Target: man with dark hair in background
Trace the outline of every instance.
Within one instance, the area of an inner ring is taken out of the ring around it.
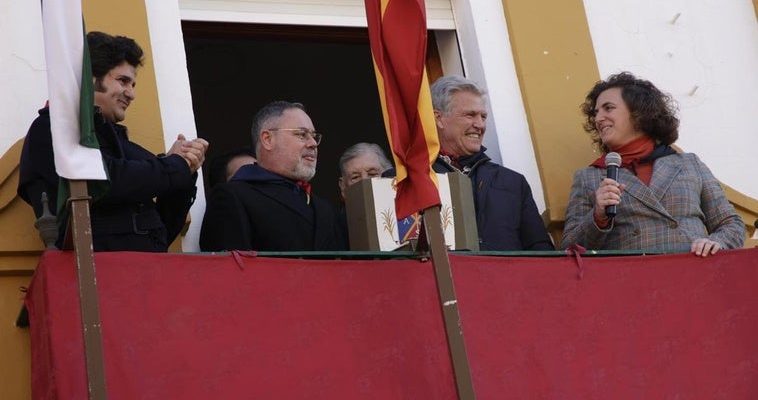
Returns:
[[[318,149],[322,136],[314,130],[313,123],[301,104],[282,101],[276,101],[264,106],[255,116],[252,129],[253,141],[256,152],[257,163],[242,166],[228,183],[218,184],[209,197],[200,237],[200,246],[203,251],[238,250],[291,251],[330,250],[340,250],[346,247],[338,240],[334,211],[329,203],[311,194],[309,181],[315,176]]]
[[[208,178],[208,186],[211,190],[219,184],[227,182],[231,179],[242,166],[256,163],[254,151],[247,147],[222,154],[212,159],[209,164],[204,170],[207,174]]]
[[[140,251],[165,252],[182,229],[186,216],[195,196],[197,172],[203,162],[208,143],[202,139],[188,140],[181,134],[165,156],[156,156],[128,139],[127,128],[119,123],[125,119],[127,109],[135,98],[136,70],[142,63],[143,51],[134,40],[123,36],[113,36],[100,32],[89,32],[87,36],[95,88],[94,99],[95,106],[94,125],[109,182],[107,192],[90,206],[94,251]],[[49,107],[39,110],[39,115],[31,125],[23,146],[20,164],[19,196],[32,206],[38,218],[42,213],[42,192],[46,193],[53,205],[58,197],[59,177],[55,171]],[[66,224],[61,224],[57,245],[62,247]]]

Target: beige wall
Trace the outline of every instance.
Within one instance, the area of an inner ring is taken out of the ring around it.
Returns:
[[[515,62],[544,189],[547,208],[547,217],[551,225],[551,233],[558,236],[562,227],[573,171],[587,165],[595,158],[589,137],[581,128],[582,121],[579,106],[587,92],[598,79],[599,75],[582,0],[567,0],[558,2],[550,0],[503,0],[503,4]]]
[[[4,266],[0,267],[0,322],[2,326],[0,330],[0,353],[2,357],[0,364],[0,399],[26,399],[31,398],[30,381],[30,352],[29,333],[28,329],[22,329],[14,327],[14,322],[19,313],[23,295],[20,289],[29,285],[31,270],[36,263],[36,259],[30,264],[13,266],[14,270],[6,270]]]
[[[2,362],[0,362],[0,399],[24,399],[30,397],[30,372],[29,333],[27,329],[15,328],[14,323],[23,304],[23,294],[20,289],[28,285],[39,255],[43,247],[36,230],[33,225],[34,215],[30,207],[15,195],[18,181],[18,162],[20,155],[22,141],[20,140],[0,158],[0,239],[0,304],[0,351]]]
[[[145,52],[145,62],[143,67],[138,70],[137,83],[137,97],[130,107],[124,124],[129,128],[130,139],[155,153],[160,153],[165,151],[160,113],[150,39],[147,24],[147,16],[144,1],[132,0],[111,1],[93,0],[84,0],[82,5],[87,31],[97,30],[112,34],[124,35],[135,39]]]

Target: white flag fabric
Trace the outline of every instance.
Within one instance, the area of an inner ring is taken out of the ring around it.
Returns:
[[[85,36],[83,26],[81,0],[42,0],[42,12],[49,95],[49,103],[55,164],[58,175],[64,178],[80,180],[106,180],[107,176],[105,171],[101,154],[99,149],[86,147],[80,144],[81,133],[80,122],[80,96],[82,81]],[[88,111],[94,106],[90,103]]]

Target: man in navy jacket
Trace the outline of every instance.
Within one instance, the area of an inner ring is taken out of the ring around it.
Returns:
[[[107,192],[90,206],[94,251],[140,251],[165,252],[184,225],[186,216],[195,196],[196,170],[201,167],[208,144],[204,139],[186,140],[181,134],[165,156],[158,157],[128,139],[126,127],[117,123],[125,119],[126,110],[135,98],[136,70],[142,63],[143,51],[134,40],[121,36],[113,36],[100,32],[90,32],[87,36],[91,57],[95,89],[94,97],[95,109],[94,124],[109,182]],[[20,164],[19,196],[32,206],[38,218],[42,213],[42,192],[46,193],[53,213],[58,211],[55,206],[59,190],[59,180],[54,163],[49,109],[45,106],[31,125],[23,146]],[[66,224],[62,222],[57,242],[59,249],[63,243]]]
[[[442,151],[433,166],[434,172],[443,173],[458,171],[468,176],[472,182],[480,246],[481,250],[515,251],[522,250],[553,250],[554,247],[536,207],[530,187],[523,175],[490,161],[482,142],[486,127],[487,109],[484,91],[473,81],[457,76],[447,76],[437,80],[431,87],[435,119]]]

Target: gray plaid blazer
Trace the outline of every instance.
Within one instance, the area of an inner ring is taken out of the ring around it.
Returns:
[[[744,245],[745,227],[743,222],[727,199],[719,183],[701,160],[694,154],[685,153],[666,156],[655,160],[650,186],[646,185],[627,169],[619,169],[619,182],[626,185],[618,209],[618,213],[610,227],[606,229],[599,229],[593,221],[594,193],[606,174],[604,169],[589,167],[576,171],[571,191],[561,245],[564,249],[575,243],[589,249],[678,251],[688,252],[694,239],[706,237],[719,243],[724,248],[738,248]]]

